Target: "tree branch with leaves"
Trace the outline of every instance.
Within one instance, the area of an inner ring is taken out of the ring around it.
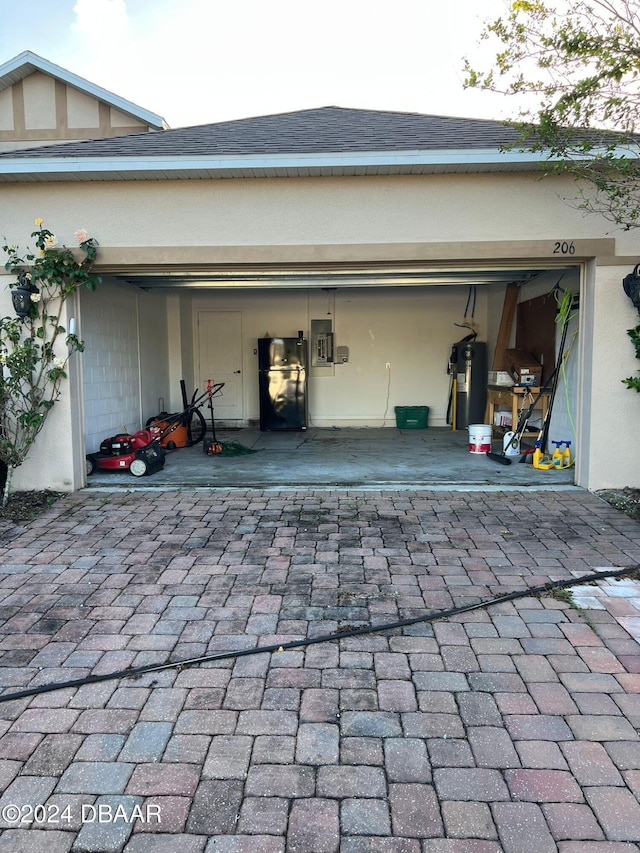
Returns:
[[[84,344],[73,331],[62,325],[65,304],[82,286],[94,291],[101,280],[92,270],[97,254],[98,243],[83,230],[76,232],[78,247],[74,249],[59,245],[55,234],[43,227],[42,219],[35,219],[37,230],[32,233],[36,249],[21,253],[15,244],[2,246],[7,258],[4,268],[17,277],[9,286],[19,317],[0,317],[0,461],[7,469],[1,504],[7,503],[13,471],[22,464],[46,420],[48,414],[60,396],[62,383],[66,379],[69,360],[73,353],[83,351]]]
[[[484,71],[474,68],[469,60],[465,60],[465,86],[515,96],[531,106],[519,109],[513,120],[521,129],[522,147],[546,153],[551,171],[569,174],[577,180],[577,208],[601,215],[626,230],[640,226],[640,86],[640,6],[629,0],[516,0],[507,4],[506,15],[486,24],[481,34],[481,41],[495,46],[495,54],[490,67]]]
[[[507,4],[506,15],[486,24],[480,39],[496,46],[492,65],[486,70],[475,70],[469,60],[465,60],[465,86],[511,95],[534,105],[520,110],[513,122],[520,130],[520,141],[516,146],[543,153],[549,164],[549,172],[569,175],[575,179],[576,196],[569,202],[588,213],[597,213],[626,231],[640,227],[640,32],[640,4],[635,0],[516,0]],[[640,326],[627,331],[640,359]],[[622,380],[628,387],[640,392],[640,376]]]

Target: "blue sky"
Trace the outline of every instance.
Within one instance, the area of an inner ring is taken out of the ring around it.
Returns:
[[[165,118],[174,127],[329,105],[501,119],[515,114],[517,105],[492,94],[462,90],[463,56],[479,56],[478,40],[483,20],[496,18],[505,8],[505,0],[322,0],[316,3],[303,0],[17,0],[2,0],[2,46],[0,64],[27,49]]]

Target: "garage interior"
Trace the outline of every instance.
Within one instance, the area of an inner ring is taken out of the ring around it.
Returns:
[[[572,458],[577,452],[575,429],[579,374],[578,310],[573,310],[561,359],[558,309],[564,292],[580,293],[581,264],[433,268],[381,265],[374,270],[352,267],[288,269],[172,270],[114,270],[105,288],[82,301],[86,452],[97,452],[102,439],[124,431],[133,432],[162,412],[180,413],[184,403],[179,384],[200,394],[210,381],[223,387],[213,400],[214,430],[206,400],[201,411],[209,427],[203,443],[168,451],[163,469],[139,481],[127,472],[95,471],[87,484],[96,488],[181,486],[230,488],[306,486],[321,487],[450,486],[565,487],[574,483],[574,467],[541,471],[512,454],[508,464],[499,464],[471,443],[469,425],[491,421],[492,452],[502,456],[504,434],[513,431],[532,399],[561,362],[550,419],[548,453],[553,450],[553,441],[571,442]],[[305,428],[262,429],[258,381],[258,340],[278,337],[304,340],[307,355]],[[457,379],[464,381],[451,361],[453,347],[469,338],[485,347],[486,361],[481,380],[481,399],[466,421]],[[536,377],[510,376],[506,352],[515,350],[539,367]],[[542,428],[544,411],[536,404],[522,437],[521,450],[531,449]],[[246,452],[228,456],[203,452],[214,437],[221,444],[239,443]]]

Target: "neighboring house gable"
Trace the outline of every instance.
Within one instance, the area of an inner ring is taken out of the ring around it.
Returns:
[[[117,136],[166,129],[167,125],[161,117],[137,106],[26,50],[18,56],[0,66],[0,151],[12,151],[57,143]]]

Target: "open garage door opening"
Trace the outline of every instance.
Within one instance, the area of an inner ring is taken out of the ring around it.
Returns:
[[[208,457],[200,448],[182,448],[168,454],[163,470],[153,475],[153,482],[199,486],[375,485],[395,484],[568,485],[574,482],[574,466],[548,472],[513,460],[509,466],[490,462],[482,448],[470,448],[470,426],[490,427],[491,451],[502,454],[505,434],[517,431],[522,415],[538,397],[521,437],[523,451],[532,448],[547,418],[548,451],[556,440],[576,458],[580,450],[576,431],[580,375],[578,336],[581,265],[487,269],[483,267],[431,272],[415,268],[341,269],[329,276],[315,269],[245,275],[119,273],[107,278],[101,293],[83,304],[83,334],[88,343],[84,366],[86,452],[95,451],[103,439],[125,429],[132,432],[160,413],[181,411],[186,386],[189,398],[211,384],[224,386],[202,413],[208,425],[206,440],[234,441],[255,452],[229,459]],[[261,418],[260,375],[260,340],[291,340],[305,349],[304,428],[270,429]],[[566,309],[565,294],[575,294],[561,354],[561,314]],[[463,367],[468,343],[481,356],[469,376]],[[544,387],[560,363],[553,401]],[[90,482],[113,482],[106,473]]]

